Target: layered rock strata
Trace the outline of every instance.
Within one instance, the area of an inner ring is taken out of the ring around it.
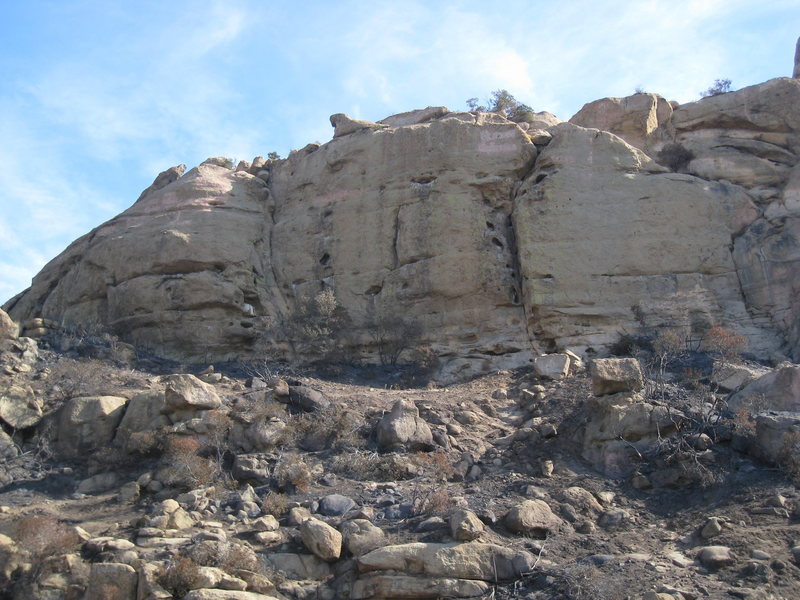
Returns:
[[[568,124],[554,118],[520,125],[493,114],[453,113],[441,106],[405,113],[374,123],[334,115],[335,139],[296,151],[285,160],[242,163],[234,170],[224,159],[211,159],[184,174],[181,166],[163,172],[130,209],[73,243],[36,276],[31,287],[4,306],[18,323],[44,317],[65,325],[98,324],[164,356],[193,361],[249,358],[268,349],[275,355],[290,352],[278,325],[292,319],[302,301],[330,287],[350,318],[342,350],[376,357],[375,320],[382,315],[398,315],[422,332],[414,342],[431,345],[451,378],[527,363],[535,353],[567,348],[600,354],[623,333],[671,327],[698,338],[712,325],[721,325],[747,337],[750,352],[766,357],[778,350],[800,358],[800,108],[800,80],[784,78],[680,106],[651,93],[587,104]],[[692,157],[675,172],[657,162],[667,144],[680,144]]]

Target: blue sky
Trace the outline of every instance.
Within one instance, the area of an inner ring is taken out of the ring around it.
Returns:
[[[292,149],[332,138],[328,115],[339,112],[370,120],[434,104],[465,110],[467,97],[487,98],[492,90],[504,88],[537,110],[547,110],[566,120],[587,102],[606,96],[628,96],[638,87],[683,102],[694,100],[718,78],[730,78],[735,89],[791,73],[795,43],[800,32],[800,0],[507,0],[492,7],[485,1],[215,1],[1,0],[0,9],[0,302],[25,289],[36,272],[73,240],[128,207],[161,170],[182,163],[192,167],[211,155],[249,159],[275,150],[284,156]]]

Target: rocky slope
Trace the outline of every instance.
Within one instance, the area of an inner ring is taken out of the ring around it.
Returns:
[[[138,360],[130,347],[110,337],[51,332],[39,342],[18,336],[18,327],[0,310],[0,597],[16,600],[292,600],[470,598],[477,600],[596,600],[795,599],[800,585],[800,367],[788,363],[774,369],[741,362],[733,353],[707,355],[684,348],[665,368],[642,369],[658,363],[652,355],[594,360],[587,368],[574,354],[537,356],[532,368],[501,372],[456,385],[388,389],[364,367],[336,380],[271,370],[272,364],[218,365],[191,373],[160,360]]]
[[[568,124],[541,112],[529,123],[513,123],[496,114],[453,113],[442,107],[404,113],[374,124],[334,114],[335,137],[324,145],[312,144],[282,160],[231,166],[214,158],[183,174],[183,167],[166,170],[130,209],[78,240],[43,269],[30,288],[4,305],[14,319],[34,330],[31,319],[46,318],[63,325],[96,324],[167,357],[193,361],[245,358],[269,349],[275,355],[289,352],[279,325],[291,322],[303,301],[328,287],[351,319],[343,349],[359,358],[376,358],[376,323],[385,315],[400,315],[441,360],[443,371],[451,380],[496,368],[526,365],[535,354],[569,348],[583,354],[603,353],[622,334],[667,327],[699,341],[712,325],[722,325],[746,337],[753,355],[800,357],[800,79],[780,79],[680,106],[651,93],[589,103]],[[387,334],[403,338],[402,327]]]

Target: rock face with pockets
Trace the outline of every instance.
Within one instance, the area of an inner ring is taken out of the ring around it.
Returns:
[[[590,103],[566,124],[554,117],[518,125],[497,114],[452,112],[435,106],[371,122],[334,115],[334,139],[292,152],[287,159],[241,163],[235,170],[225,159],[211,159],[184,173],[182,166],[165,170],[129,209],[76,241],[35,276],[31,287],[3,307],[18,324],[41,318],[66,325],[99,324],[163,356],[194,362],[246,359],[269,350],[274,355],[304,352],[288,343],[281,324],[291,323],[302,303],[329,288],[350,320],[339,350],[377,361],[382,318],[399,315],[407,326],[387,329],[390,341],[429,346],[440,362],[440,377],[452,380],[491,370],[529,364],[535,355],[568,349],[601,353],[625,331],[666,327],[697,333],[718,324],[748,338],[748,351],[766,358],[778,350],[796,359],[800,353],[800,79],[781,78],[680,106],[651,93]],[[657,161],[665,144],[679,144],[692,157],[676,173]]]

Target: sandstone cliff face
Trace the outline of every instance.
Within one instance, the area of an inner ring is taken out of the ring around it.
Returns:
[[[248,358],[266,341],[274,353],[286,350],[273,325],[289,319],[302,299],[330,286],[353,320],[346,344],[367,353],[375,350],[369,324],[378,314],[396,314],[423,327],[422,342],[432,345],[451,377],[526,363],[534,352],[568,347],[600,352],[623,331],[670,326],[697,333],[716,323],[747,336],[751,351],[766,357],[777,349],[800,357],[800,162],[800,80],[781,79],[678,107],[651,93],[589,104],[568,123],[525,129],[496,115],[456,113],[437,107],[390,117],[377,124],[336,115],[334,140],[294,152],[288,159],[232,169],[215,158],[181,176],[182,169],[166,170],[130,209],[77,241],[42,270],[29,290],[5,306],[19,323],[40,316],[67,324],[94,323],[110,327],[134,343],[171,357],[199,361]],[[680,143],[695,155],[681,173],[671,172],[653,160],[668,141]]]

